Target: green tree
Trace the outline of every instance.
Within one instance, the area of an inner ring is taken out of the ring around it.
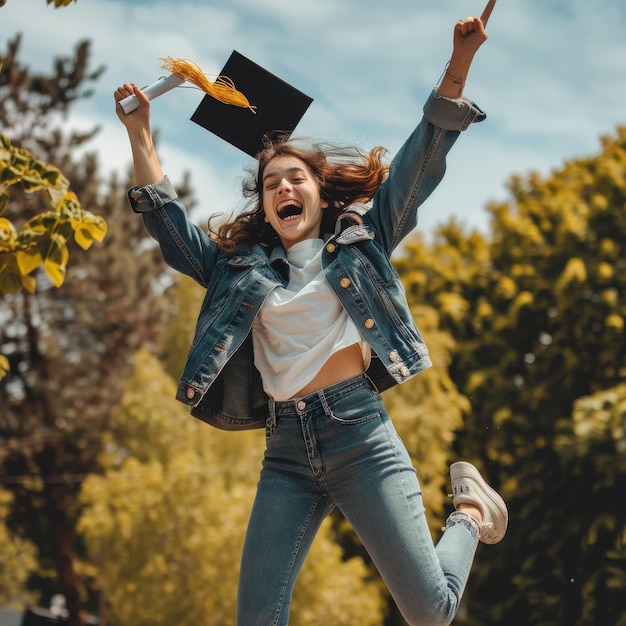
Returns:
[[[10,43],[0,76],[0,122],[11,134],[13,143],[62,171],[83,205],[95,214],[104,214],[111,225],[106,239],[86,254],[76,250],[62,287],[54,289],[44,273],[37,271],[40,284],[34,294],[23,290],[0,298],[0,351],[10,360],[10,372],[0,383],[0,462],[0,479],[14,495],[7,524],[18,537],[31,539],[38,549],[38,575],[30,578],[29,587],[40,592],[45,603],[53,593],[65,594],[72,626],[81,624],[81,607],[88,597],[88,576],[76,559],[82,547],[74,532],[79,511],[77,498],[84,476],[100,471],[99,456],[113,406],[117,405],[132,365],[132,356],[141,346],[157,346],[170,312],[164,290],[171,281],[156,247],[151,242],[140,219],[129,209],[124,190],[131,184],[130,176],[120,181],[116,175],[105,184],[99,172],[98,158],[91,152],[75,158],[75,151],[93,137],[97,129],[83,134],[68,131],[63,119],[74,101],[89,94],[88,85],[100,75],[88,69],[89,44],[79,43],[73,57],[55,60],[53,75],[33,75],[18,63],[19,39]],[[42,197],[13,188],[5,216],[15,224],[42,213]]]
[[[111,621],[120,625],[148,626],[189,623],[219,626],[234,622],[239,559],[246,525],[254,495],[264,444],[263,431],[231,433],[216,430],[189,416],[187,408],[174,399],[176,383],[164,372],[158,360],[146,351],[139,351],[120,406],[115,415],[115,427],[102,462],[107,468],[104,476],[92,476],[83,484],[82,499],[85,507],[80,526],[99,573],[100,582],[108,600]],[[377,583],[368,582],[369,570],[360,558],[344,560],[341,548],[335,542],[330,524],[324,524],[300,578],[294,598],[291,623],[300,626],[324,624],[373,626],[382,623],[384,604],[382,591]]]

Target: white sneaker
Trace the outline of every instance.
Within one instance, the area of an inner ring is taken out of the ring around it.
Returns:
[[[453,503],[455,510],[461,503],[472,504],[481,510],[483,517],[482,523],[479,524],[481,541],[488,544],[495,544],[503,540],[508,524],[508,512],[505,502],[497,492],[488,485],[474,465],[467,462],[461,461],[451,465],[450,469]]]

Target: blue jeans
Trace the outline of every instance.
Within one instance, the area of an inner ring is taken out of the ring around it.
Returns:
[[[336,506],[349,522],[371,557],[404,617],[412,625],[448,625],[456,615],[478,542],[478,530],[467,514],[455,512],[447,521],[445,531],[435,548],[426,521],[420,486],[410,458],[385,409],[380,395],[364,374],[295,400],[271,402],[266,431],[267,445],[256,496],[247,532],[242,559],[237,608],[237,626],[285,626],[288,622],[293,588],[308,551],[323,520]]]

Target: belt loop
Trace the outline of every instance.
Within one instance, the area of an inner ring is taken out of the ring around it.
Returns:
[[[373,390],[376,395],[380,395],[380,393],[377,387],[374,382],[371,378],[367,373],[368,372],[364,372],[365,377],[369,383]]]
[[[268,403],[268,407],[269,413],[266,423],[266,437],[269,438],[273,433],[276,428],[277,422],[275,402],[271,399]]]

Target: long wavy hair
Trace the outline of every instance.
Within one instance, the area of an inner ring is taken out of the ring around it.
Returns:
[[[290,156],[298,158],[309,167],[319,184],[321,198],[329,204],[323,211],[321,234],[333,232],[337,219],[352,203],[369,201],[387,178],[389,166],[382,162],[387,149],[379,146],[367,153],[353,147],[342,147],[317,142],[308,147],[301,146],[295,141],[279,139],[272,142],[268,141],[257,157],[258,166],[249,168],[242,185],[244,196],[247,200],[245,209],[231,221],[224,223],[213,231],[209,220],[209,231],[223,251],[232,252],[238,243],[259,244],[273,247],[281,242],[272,226],[265,221],[262,197],[262,183],[264,171],[270,161],[279,156]]]

